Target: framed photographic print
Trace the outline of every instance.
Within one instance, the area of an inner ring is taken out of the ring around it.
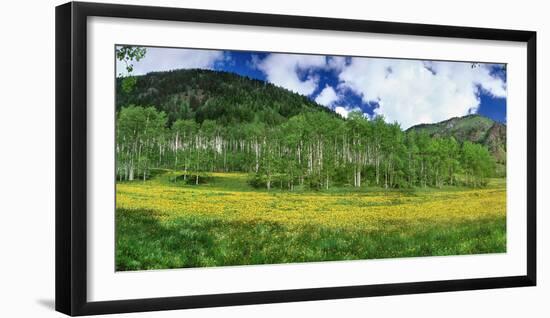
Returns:
[[[82,315],[329,299],[526,286],[536,285],[536,116],[536,32],[187,9],[71,2],[56,8],[56,310],[71,315]]]

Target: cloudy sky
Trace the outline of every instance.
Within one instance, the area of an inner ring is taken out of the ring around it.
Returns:
[[[384,116],[388,122],[398,121],[404,129],[417,124],[438,122],[451,117],[477,113],[501,122],[506,122],[506,73],[503,65],[495,64],[480,64],[434,61],[312,55],[286,54],[238,51],[205,50],[162,48],[147,48],[147,53],[141,61],[133,63],[135,76],[154,71],[197,68],[226,71],[270,82],[305,96],[345,116],[351,111],[360,111],[369,117],[379,114]],[[117,74],[124,74],[124,64],[117,61]]]

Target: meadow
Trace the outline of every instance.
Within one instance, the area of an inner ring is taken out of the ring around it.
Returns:
[[[248,175],[244,173],[210,173],[206,183],[195,185],[176,177],[178,172],[163,169],[148,181],[118,181],[116,189],[116,267],[117,271],[175,268],[348,260],[491,253],[506,252],[506,186],[504,178],[490,180],[487,187],[479,188],[457,187],[397,189],[338,187],[317,191],[297,189],[293,191],[255,189],[248,184]]]

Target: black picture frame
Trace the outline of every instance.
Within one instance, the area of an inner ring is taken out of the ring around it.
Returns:
[[[56,289],[55,304],[56,310],[69,315],[84,315],[193,308],[301,301],[468,290],[528,286],[536,286],[536,32],[511,30],[341,19],[329,18],[217,11],[160,7],[72,2],[56,7],[56,223]],[[87,199],[87,69],[87,18],[92,16],[160,20],[198,22],[223,24],[363,32],[386,34],[525,42],[527,46],[527,164],[527,256],[527,275],[517,276],[355,286],[351,286],[188,296],[91,302],[87,301],[87,219],[86,215]]]

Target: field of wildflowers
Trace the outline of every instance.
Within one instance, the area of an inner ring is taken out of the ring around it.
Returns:
[[[488,187],[476,189],[455,187],[438,189],[424,188],[405,190],[386,190],[378,188],[339,188],[328,191],[268,191],[255,189],[247,185],[247,175],[235,173],[212,173],[207,184],[191,185],[181,181],[174,181],[174,172],[166,171],[150,180],[117,183],[116,198],[116,270],[137,270],[192,267],[367,259],[398,257],[431,256],[506,252],[506,185],[504,179],[493,179]]]

